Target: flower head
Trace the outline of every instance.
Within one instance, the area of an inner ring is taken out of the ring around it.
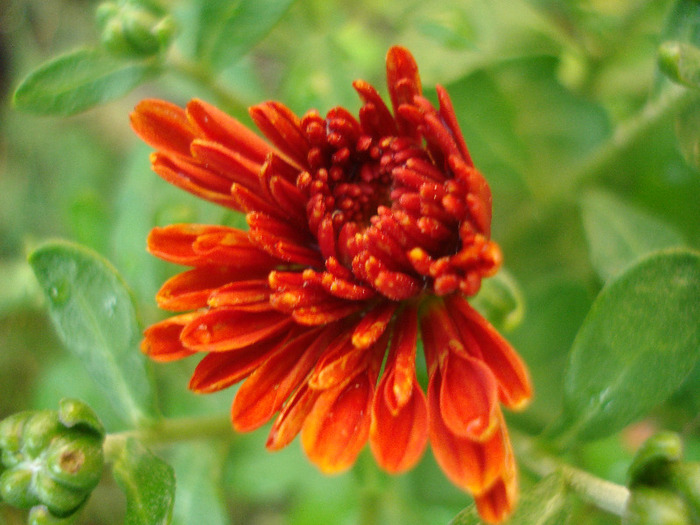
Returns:
[[[526,368],[512,348],[466,300],[479,290],[481,279],[495,274],[501,262],[500,248],[490,239],[491,195],[487,182],[473,165],[447,92],[438,85],[438,109],[422,95],[416,61],[406,49],[393,46],[386,57],[391,110],[372,86],[361,80],[353,84],[363,103],[357,118],[339,106],[323,117],[313,109],[300,118],[279,102],[267,102],[250,108],[250,115],[268,142],[228,115],[200,100],[192,100],[185,109],[157,99],[140,102],[130,119],[139,136],[158,151],[151,156],[153,170],[169,182],[200,197],[246,214],[249,230],[198,224],[177,224],[153,229],[147,241],[150,252],[166,260],[193,268],[168,280],[156,296],[160,307],[182,313],[147,328],[142,349],[156,361],[169,361],[199,353],[202,357],[188,386],[196,392],[214,392],[244,380],[232,403],[232,425],[241,432],[257,428],[276,415],[266,446],[273,451],[287,445],[299,432],[306,455],[326,473],[349,468],[368,440],[378,464],[391,473],[408,470],[420,459],[428,441],[448,479],[474,496],[483,519],[495,523],[505,518],[513,508],[517,491],[514,461],[500,405],[519,409],[532,395]],[[428,371],[427,396],[416,375],[416,351],[421,337]]]

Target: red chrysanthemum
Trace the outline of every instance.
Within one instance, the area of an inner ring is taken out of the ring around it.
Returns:
[[[387,74],[393,114],[372,86],[361,80],[353,84],[363,103],[357,119],[339,106],[324,117],[314,110],[300,118],[276,101],[252,107],[249,113],[270,144],[232,118],[201,100],[192,100],[184,109],[160,100],[143,100],[130,117],[135,132],[158,151],[151,156],[153,170],[167,181],[198,196],[246,214],[249,231],[221,226],[182,224],[154,228],[147,239],[150,252],[166,261],[193,267],[166,282],[156,297],[162,309],[184,312],[147,328],[142,349],[154,360],[167,361],[202,353],[189,385],[194,392],[214,392],[244,380],[232,402],[232,424],[238,431],[252,431],[276,415],[266,446],[273,450],[286,446],[299,432],[307,456],[326,473],[349,468],[367,441],[381,468],[398,473],[414,466],[430,440],[435,457],[451,481],[473,495],[484,520],[498,523],[512,511],[517,491],[514,459],[499,402],[512,409],[522,407],[532,395],[527,371],[514,350],[466,300],[479,290],[481,279],[496,273],[502,259],[498,246],[490,240],[491,196],[489,185],[473,165],[446,90],[437,86],[438,109],[422,96],[417,66],[408,50],[394,46],[387,55]],[[420,333],[428,370],[427,397],[417,378],[415,361]]]

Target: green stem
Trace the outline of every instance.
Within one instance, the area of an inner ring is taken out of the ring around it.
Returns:
[[[535,443],[533,439],[518,433],[514,437],[513,442],[517,450],[519,458],[524,468],[539,477],[544,477],[556,472],[560,472],[569,487],[587,501],[602,510],[620,516],[624,513],[630,491],[625,487],[597,477],[587,472],[577,468],[542,450]]]
[[[107,435],[104,446],[105,455],[108,460],[116,458],[128,438],[134,438],[149,446],[160,445],[165,445],[178,442],[205,439],[231,439],[233,435],[229,418],[222,416],[205,416],[201,417],[190,417],[174,419],[164,419],[149,427],[141,429],[121,432]]]
[[[202,86],[211,92],[216,99],[218,104],[226,111],[233,114],[247,114],[248,105],[243,102],[220,83],[213,72],[204,65],[199,63],[188,60],[178,55],[173,54],[168,57],[169,70],[186,78]]]
[[[573,183],[574,189],[590,179],[595,177],[608,168],[632,145],[661,121],[671,115],[679,113],[696,99],[697,94],[692,90],[676,85],[671,85],[656,98],[652,100],[636,115],[618,125],[611,137],[573,169],[567,177]]]

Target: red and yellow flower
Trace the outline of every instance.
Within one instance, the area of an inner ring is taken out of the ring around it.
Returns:
[[[359,80],[353,84],[363,103],[357,119],[341,106],[330,110],[325,118],[313,109],[300,118],[281,103],[271,101],[252,107],[249,113],[267,141],[211,105],[195,98],[184,109],[160,100],[143,100],[130,117],[134,131],[157,151],[151,155],[152,169],[167,181],[202,198],[246,214],[248,231],[216,225],[180,224],[154,228],[148,238],[148,250],[162,259],[193,268],[166,281],[156,297],[160,307],[181,313],[147,328],[142,349],[155,361],[169,361],[197,354],[202,355],[188,387],[198,393],[219,391],[243,380],[232,404],[231,417],[236,431],[251,431],[275,417],[266,446],[273,451],[289,444],[299,432],[307,456],[325,472],[337,472],[350,467],[368,440],[378,464],[389,472],[403,472],[416,464],[429,441],[438,463],[452,482],[473,495],[484,520],[498,523],[512,511],[517,494],[515,464],[500,405],[520,409],[532,395],[526,368],[510,345],[466,300],[478,291],[482,278],[495,274],[501,262],[501,251],[490,238],[491,196],[489,185],[473,165],[447,92],[437,86],[438,108],[422,96],[417,64],[406,48],[394,47],[387,54],[387,75],[392,111],[370,84]],[[427,396],[417,377],[415,357],[421,339],[428,371]]]

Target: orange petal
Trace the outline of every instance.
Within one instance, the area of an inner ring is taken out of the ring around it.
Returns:
[[[442,378],[440,393],[440,410],[445,423],[454,434],[476,441],[483,441],[491,437],[498,427],[498,386],[489,368],[478,360],[470,357],[465,358],[450,352],[445,360],[441,370]]]
[[[211,393],[228,387],[240,381],[249,375],[266,361],[269,357],[277,352],[280,346],[284,344],[285,339],[281,338],[266,340],[259,344],[236,350],[225,352],[218,352],[207,354],[196,367],[189,383],[189,389],[197,393]]]
[[[310,460],[318,466],[321,471],[328,474],[343,471],[352,465],[359,454],[368,438],[371,418],[371,409],[374,392],[373,383],[370,379],[369,374],[365,372],[358,375],[345,386],[324,391],[318,398],[311,411],[306,418],[302,431],[302,444]]]
[[[173,155],[169,153],[156,152],[151,155],[151,165],[153,170],[166,181],[198,197],[220,205],[241,211],[241,208],[235,198],[230,195],[231,182],[225,178],[213,173],[202,167],[189,158]]]
[[[308,382],[311,388],[323,390],[340,386],[345,383],[359,372],[367,367],[371,353],[368,349],[354,347],[348,333],[344,333],[332,342],[321,356]]]
[[[215,307],[230,306],[240,310],[255,311],[261,311],[273,309],[269,302],[270,289],[267,279],[250,279],[232,282],[220,287],[212,292],[208,297],[208,306]]]
[[[303,383],[288,401],[283,408],[280,414],[273,424],[265,447],[272,451],[279,450],[288,445],[301,430],[308,415],[322,392],[309,388],[307,383]]]
[[[507,452],[503,433],[498,429],[486,442],[476,442],[468,438],[459,436],[450,430],[443,418],[440,403],[440,395],[442,379],[438,368],[429,380],[428,395],[429,433],[432,449],[436,460],[446,475],[456,486],[473,494],[482,494],[492,486],[502,475],[506,467]]]
[[[211,140],[219,143],[255,162],[261,163],[265,161],[266,155],[274,149],[260,137],[237,120],[215,107],[199,99],[192,99],[187,106],[187,115],[192,123],[194,123],[201,133]]]
[[[387,389],[387,402],[392,410],[396,411],[410,400],[412,390],[415,386],[415,361],[418,333],[418,325],[417,310],[415,306],[406,306],[394,323],[389,361],[393,363],[393,371],[390,394]]]
[[[152,325],[144,331],[144,339],[141,344],[141,350],[152,359],[159,362],[165,362],[180,359],[191,355],[195,352],[184,347],[180,339],[180,336],[184,326],[201,314],[197,313],[190,313],[172,317],[158,323]]]
[[[311,369],[319,354],[327,342],[328,337],[320,334],[318,330],[308,330],[299,336],[288,340],[271,356],[246,379],[237,392],[232,405],[231,414],[234,427],[239,432],[251,431],[268,421],[288,397],[300,384]]]
[[[223,267],[202,267],[178,274],[167,280],[156,295],[156,300],[160,308],[176,311],[191,310],[205,307],[210,294],[215,290],[237,278],[240,270]]]
[[[132,128],[141,139],[154,148],[162,151],[186,156],[190,155],[190,144],[196,136],[196,130],[188,120],[185,111],[181,108],[169,102],[153,99],[148,99],[140,102],[131,114],[130,119]]]
[[[353,331],[352,340],[353,345],[359,348],[367,348],[374,344],[385,331],[390,322],[397,307],[397,303],[389,301],[384,301],[366,313]]]
[[[235,182],[243,185],[255,192],[261,192],[259,177],[262,166],[261,164],[250,160],[237,151],[229,149],[219,143],[198,139],[193,141],[191,148],[192,155],[203,165],[220,175],[228,184],[226,190],[230,192],[231,183]]]
[[[527,368],[510,344],[497,332],[495,328],[470,306],[466,300],[457,293],[446,300],[452,312],[459,315],[466,324],[480,347],[484,363],[489,367],[499,383],[499,395],[502,403],[512,409],[522,409],[532,397],[532,389]]]
[[[291,110],[279,102],[271,101],[254,106],[249,109],[250,116],[262,132],[277,148],[300,166],[305,166],[307,162],[307,155],[310,148],[306,138],[301,129],[301,121]]]
[[[406,135],[413,136],[413,126],[399,114],[398,109],[402,104],[413,105],[414,98],[421,94],[421,82],[417,65],[414,58],[408,50],[399,46],[394,46],[388,52],[386,60],[386,67],[387,81],[396,120],[399,125],[399,133]]]
[[[423,392],[415,379],[411,382],[412,389],[409,399],[397,411],[386,402],[389,397],[393,397],[390,391],[394,382],[393,373],[385,374],[379,384],[372,406],[372,420],[370,430],[370,447],[379,465],[389,472],[396,473],[405,471],[413,467],[418,462],[426,447],[428,436],[428,426],[427,403]]]
[[[475,502],[480,516],[483,521],[490,524],[499,524],[506,520],[512,513],[514,509],[516,501],[516,491],[511,490],[504,480],[499,479],[493,486],[484,493],[475,497]]]
[[[274,337],[286,330],[294,323],[288,315],[275,312],[245,312],[230,308],[217,308],[209,311],[198,317],[184,328],[181,337],[183,344],[188,348],[195,351],[216,352],[225,352],[247,347],[254,344]]]

